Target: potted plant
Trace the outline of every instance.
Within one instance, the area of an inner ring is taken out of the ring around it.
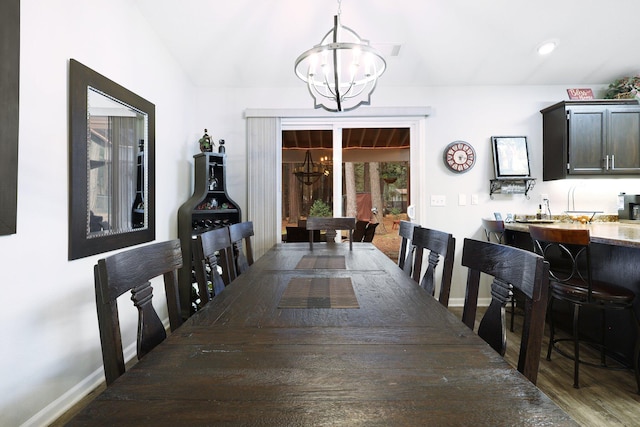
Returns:
[[[329,205],[321,200],[315,200],[312,205],[309,212],[309,217],[330,217],[333,215],[332,210]]]
[[[630,99],[638,96],[640,91],[640,75],[630,77],[626,77],[616,80],[614,83],[610,84],[605,94],[605,99]]]
[[[381,178],[388,184],[394,183],[398,179],[400,172],[394,164],[390,163],[386,163],[382,169],[380,175]]]

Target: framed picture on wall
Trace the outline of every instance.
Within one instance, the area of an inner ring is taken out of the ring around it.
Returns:
[[[494,162],[495,177],[498,179],[530,178],[530,168],[528,155],[527,136],[491,136]]]

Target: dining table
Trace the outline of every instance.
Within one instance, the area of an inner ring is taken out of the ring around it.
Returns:
[[[428,425],[509,426],[578,425],[544,393],[522,375],[454,315],[401,270],[393,261],[371,243],[354,243],[352,251],[346,243],[316,243],[311,251],[308,243],[278,243],[156,347],[82,409],[67,425],[169,426],[228,425],[263,426],[395,426]]]

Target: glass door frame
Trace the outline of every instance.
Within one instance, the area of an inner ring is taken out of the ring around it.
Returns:
[[[350,128],[410,128],[410,179],[412,183],[410,190],[409,200],[417,200],[417,196],[421,191],[424,184],[420,179],[419,159],[424,155],[425,141],[425,116],[418,117],[359,117],[337,118],[282,117],[280,132],[287,130],[332,130],[333,136],[333,152],[332,156],[333,162],[333,210],[334,214],[343,212],[342,175],[342,130]],[[278,224],[282,223],[282,195],[277,201],[277,210]],[[282,184],[282,168],[279,168],[278,184]],[[280,137],[279,151],[281,160],[282,146],[282,140]]]

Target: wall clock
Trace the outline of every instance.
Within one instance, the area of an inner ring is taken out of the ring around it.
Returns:
[[[462,141],[455,141],[449,144],[448,144],[443,153],[443,159],[446,166],[452,171],[458,173],[462,173],[466,172],[474,166],[476,158],[475,150],[469,143]]]

